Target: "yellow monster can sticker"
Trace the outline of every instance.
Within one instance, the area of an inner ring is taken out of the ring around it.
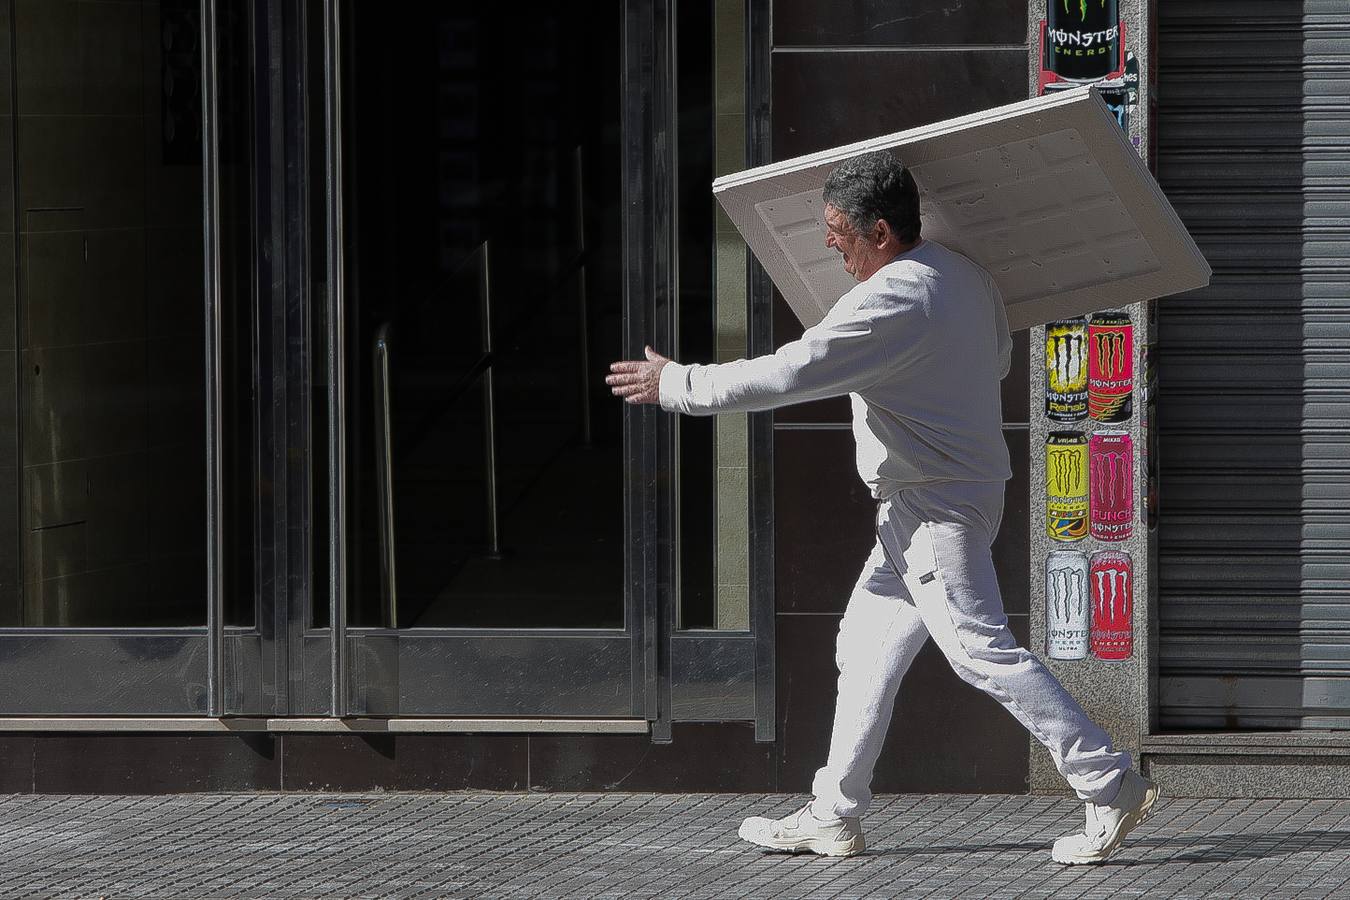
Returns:
[[[1045,411],[1048,419],[1055,422],[1068,423],[1084,421],[1088,415],[1088,325],[1085,317],[1048,323],[1045,332]]]
[[[1047,535],[1053,540],[1063,542],[1077,541],[1087,536],[1089,527],[1088,454],[1088,440],[1082,433],[1073,431],[1059,431],[1048,434],[1045,451]]]

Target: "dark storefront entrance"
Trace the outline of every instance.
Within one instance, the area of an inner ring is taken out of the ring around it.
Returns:
[[[7,417],[0,475],[4,530],[0,584],[0,672],[4,714],[165,715],[221,711],[222,684],[208,674],[213,665],[229,675],[228,707],[258,704],[258,673],[266,664],[263,612],[253,601],[256,425],[251,406],[251,260],[256,225],[251,213],[253,106],[249,92],[248,19],[232,4],[220,10],[221,75],[214,141],[219,168],[212,316],[204,314],[201,16],[195,3],[6,4],[0,72],[4,130],[0,177],[3,350],[3,399]],[[215,376],[208,383],[207,339]]]
[[[741,488],[717,525],[745,545],[758,472],[717,446],[707,424],[680,433],[668,418],[613,401],[601,381],[609,360],[638,355],[647,340],[705,357],[711,353],[713,10],[680,14],[691,38],[677,52],[673,8],[616,2],[579,17],[549,3],[462,7],[411,3],[131,0],[104,4],[20,4],[5,17],[15,53],[0,60],[5,139],[0,178],[10,275],[3,284],[5,398],[17,423],[0,465],[7,571],[0,573],[0,715],[83,717],[294,717],[590,719],[598,730],[668,730],[673,719],[755,720],[772,734],[771,595],[753,590],[764,564],[714,567],[715,476]],[[739,440],[762,443],[767,432],[751,423]],[[689,122],[679,158],[673,132]]]
[[[340,118],[328,131],[340,140],[340,266],[339,329],[345,476],[335,482],[346,510],[335,546],[344,548],[350,711],[365,714],[643,716],[634,638],[641,633],[639,593],[625,591],[623,410],[603,393],[603,366],[620,354],[623,311],[620,96],[621,8],[611,4],[584,20],[551,3],[449,9],[438,5],[355,3],[344,9],[335,75]],[[328,626],[328,604],[318,601],[313,626]]]
[[[767,353],[797,330],[707,189],[715,176],[1025,97],[1024,8],[985,2],[900,23],[783,0],[619,0],[607,6],[376,3],[372,0],[21,0],[0,6],[0,261],[0,408],[15,423],[0,447],[0,781],[4,790],[447,789],[802,790],[825,752],[833,709],[834,639],[853,580],[872,542],[873,506],[855,476],[846,405],[827,402],[749,416],[682,418],[619,406],[599,382],[610,358],[639,356],[645,342],[688,362]],[[909,677],[916,688],[878,774],[877,790],[1024,790],[1027,740],[1012,720],[926,649]],[[1005,391],[1009,443],[1018,462],[998,558],[1013,628],[1027,632],[1026,523],[1026,342]],[[885,105],[854,103],[878,83],[910,86]]]

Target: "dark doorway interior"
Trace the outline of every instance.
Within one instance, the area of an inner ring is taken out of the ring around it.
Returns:
[[[619,354],[621,312],[620,5],[594,6],[582,17],[565,4],[449,4],[350,3],[344,82],[348,336],[348,485],[352,625],[414,627],[621,627],[623,623],[623,540],[621,408],[602,383],[606,365]],[[376,446],[382,417],[373,377],[375,335],[386,322],[390,329],[390,403],[398,612],[391,615],[382,587]],[[499,554],[492,553],[489,490],[495,482]],[[495,479],[484,439],[490,417],[495,425]],[[484,354],[483,310],[490,310],[492,353]],[[321,626],[326,605],[315,603]]]

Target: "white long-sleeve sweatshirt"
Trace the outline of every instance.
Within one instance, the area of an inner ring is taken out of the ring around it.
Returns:
[[[882,499],[906,487],[944,481],[1003,482],[1012,475],[1002,429],[999,383],[1010,369],[1011,342],[1004,303],[992,276],[965,256],[925,239],[845,294],[818,323],[771,355],[716,365],[666,364],[660,378],[660,405],[667,410],[691,414],[758,411],[844,394],[851,395],[858,472],[875,498]]]

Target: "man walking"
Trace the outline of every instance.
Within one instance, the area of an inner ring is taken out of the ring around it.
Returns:
[[[1020,646],[1008,627],[989,549],[1001,523],[1005,480],[1012,475],[1002,431],[999,382],[1009,372],[1011,345],[1004,304],[991,275],[962,255],[921,237],[918,191],[909,171],[883,150],[844,161],[825,181],[826,245],[840,253],[845,270],[859,282],[815,326],[771,355],[719,365],[678,365],[647,348],[645,361],[614,362],[607,380],[616,396],[686,414],[756,411],[838,395],[851,396],[858,471],[878,502],[877,539],[843,615],[837,643],[838,695],[828,759],[813,779],[814,800],[784,819],[749,818],[740,827],[742,839],[776,850],[849,857],[865,849],[860,820],[871,802],[870,784],[902,678],[926,638],[931,636],[959,676],[996,699],[1048,749],[1059,771],[1086,805],[1086,830],[1055,841],[1052,857],[1062,864],[1102,863],[1145,816],[1159,795],[1155,784],[1130,769],[1130,763],[1037,658]]]

